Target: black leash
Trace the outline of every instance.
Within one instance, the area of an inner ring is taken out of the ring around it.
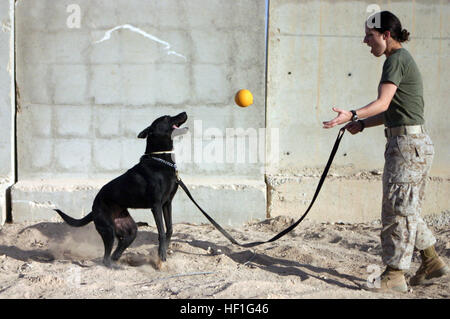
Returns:
[[[309,212],[313,205],[320,191],[325,180],[339,146],[341,140],[345,132],[345,128],[341,128],[339,132],[336,140],[327,163],[320,179],[314,195],[312,200],[309,206],[304,214],[293,224],[278,234],[267,241],[263,241],[253,242],[245,244],[241,244],[238,242],[227,232],[211,217],[200,207],[194,199],[186,186],[181,179],[177,175],[178,183],[185,192],[190,199],[210,222],[231,242],[236,245],[243,247],[252,247],[271,242],[275,241],[282,237],[291,231],[300,224]]]

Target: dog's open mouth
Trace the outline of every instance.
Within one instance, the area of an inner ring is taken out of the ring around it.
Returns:
[[[188,132],[188,127],[180,127],[187,121],[187,117],[186,113],[181,113],[176,117],[176,121],[175,122],[172,126],[173,130],[171,136],[172,138],[176,136],[178,136],[184,134]]]

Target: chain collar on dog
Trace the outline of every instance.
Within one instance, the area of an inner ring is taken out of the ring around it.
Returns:
[[[177,167],[175,163],[172,163],[168,161],[164,160],[160,158],[155,157],[151,157],[152,159],[160,162],[175,169],[175,171],[177,171]]]
[[[175,170],[175,174],[177,179],[177,182],[181,181],[181,180],[178,174],[177,165],[174,163],[169,162],[159,158],[155,157],[151,157],[152,159],[160,162],[166,165],[171,167]]]

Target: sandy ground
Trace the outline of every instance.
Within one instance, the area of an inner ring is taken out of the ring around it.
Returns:
[[[103,244],[92,223],[82,228],[72,228],[63,223],[5,224],[0,230],[0,298],[236,298],[246,299],[257,298],[450,298],[449,278],[445,278],[419,288],[413,287],[408,293],[384,294],[370,292],[364,289],[369,278],[382,271],[379,234],[381,226],[379,221],[364,224],[316,223],[305,220],[292,232],[276,242],[249,249],[234,246],[209,224],[200,225],[174,224],[174,235],[168,260],[160,271],[155,269],[157,250],[157,235],[155,227],[140,226],[137,238],[118,263],[116,269],[105,268],[102,264]],[[265,221],[250,223],[238,229],[228,229],[235,238],[242,242],[268,239],[294,221],[282,215]],[[438,239],[437,250],[446,262],[450,265],[450,213],[445,213],[427,219]],[[411,270],[407,273],[407,281],[420,265],[420,258],[417,253],[413,259]]]

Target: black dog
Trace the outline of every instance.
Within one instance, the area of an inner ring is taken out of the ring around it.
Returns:
[[[92,211],[82,219],[78,220],[70,217],[57,209],[54,210],[71,226],[80,227],[94,221],[96,228],[103,240],[105,248],[103,262],[107,267],[111,267],[111,259],[116,262],[125,250],[135,239],[137,232],[137,226],[127,210],[129,208],[151,208],[157,227],[159,238],[159,246],[158,253],[160,260],[156,266],[161,267],[161,262],[166,260],[167,250],[172,234],[172,210],[171,203],[178,187],[174,163],[170,154],[173,149],[173,136],[185,133],[187,128],[182,129],[178,128],[187,121],[187,114],[183,112],[175,116],[164,116],[157,119],[137,136],[141,138],[146,138],[147,142],[145,155],[141,157],[140,162],[125,173],[104,185],[94,199]],[[118,240],[118,245],[111,258],[111,253],[115,236]],[[165,222],[166,232],[164,232],[163,217]]]

